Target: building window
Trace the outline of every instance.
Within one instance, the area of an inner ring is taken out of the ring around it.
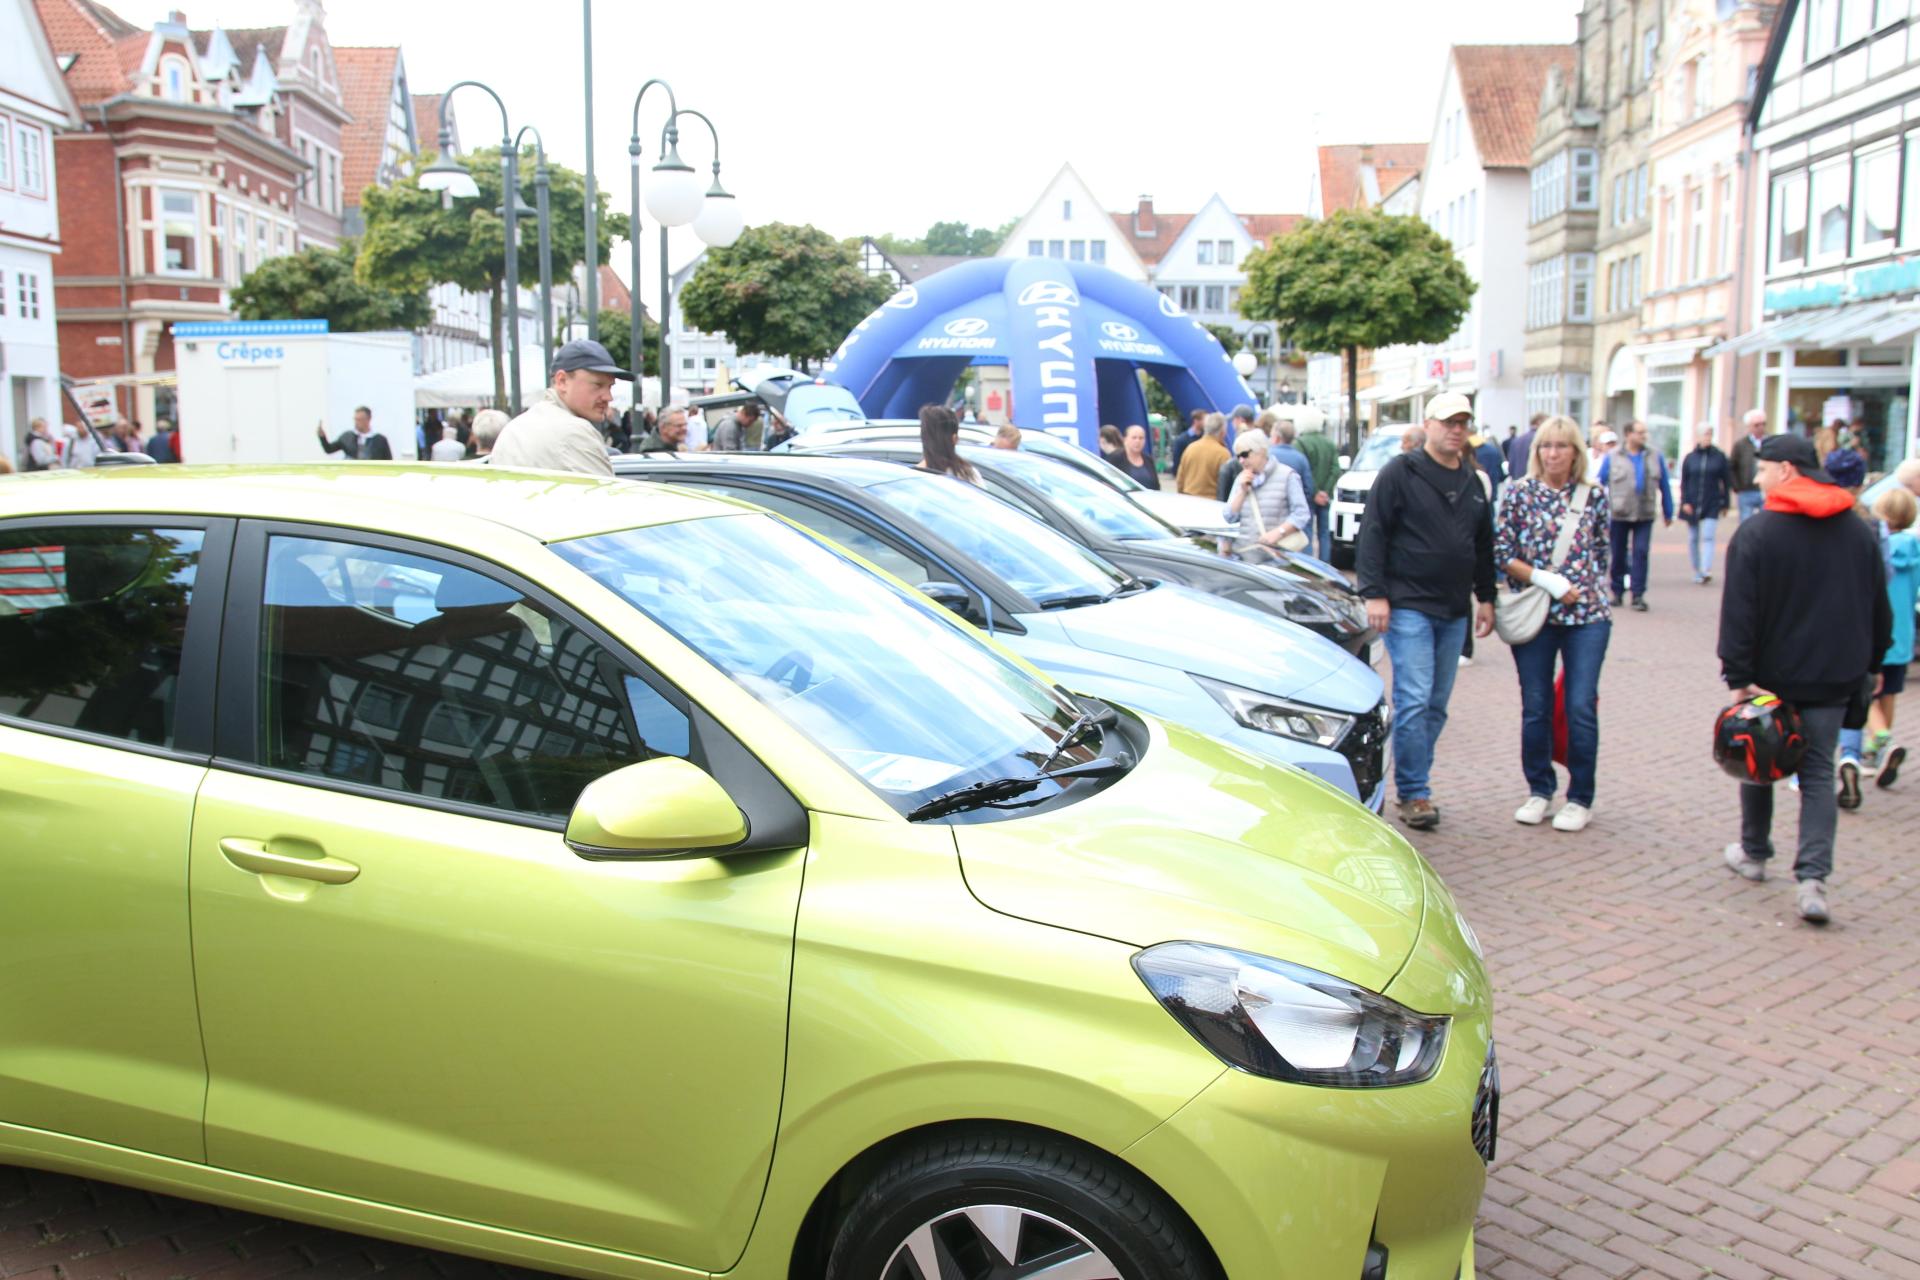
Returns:
[[[1896,146],[1889,145],[1857,156],[1854,163],[1854,205],[1853,250],[1854,256],[1865,256],[1891,250],[1897,237],[1900,193],[1900,153]]]
[[[37,126],[16,120],[13,130],[18,188],[24,195],[41,196],[46,195],[45,133]]]
[[[1207,285],[1204,290],[1204,310],[1210,313],[1219,313],[1225,309],[1225,287],[1218,285]]]
[[[1845,0],[1841,6],[1839,47],[1844,47],[1868,35],[1874,26],[1873,18],[1874,0]],[[1891,7],[1882,0],[1880,7],[1884,9]]]
[[[1532,330],[1561,324],[1565,318],[1564,288],[1565,259],[1558,257],[1532,264],[1529,268],[1529,289],[1527,327]]]
[[[1041,257],[1045,256],[1045,246],[1043,241],[1039,239],[1030,239],[1028,246],[1028,257]]]
[[[1578,424],[1587,421],[1590,396],[1590,376],[1586,373],[1570,373],[1564,376],[1565,414]]]
[[[1056,239],[1049,241],[1048,250],[1048,257],[1055,259],[1065,259],[1065,241]]]
[[[20,319],[35,320],[40,318],[40,297],[38,274],[22,271],[16,273],[18,312]]]
[[[1847,158],[1841,157],[1813,167],[1811,181],[1811,221],[1813,233],[1812,261],[1818,263],[1838,260],[1846,255],[1850,220],[1850,164]]]
[[[1103,240],[1089,241],[1089,260],[1096,264],[1104,264],[1106,260],[1106,246]]]
[[[198,274],[197,255],[200,227],[200,199],[194,192],[163,190],[157,193],[160,202],[161,270],[171,274]]]
[[[1565,208],[1567,152],[1555,153],[1541,164],[1534,167],[1530,175],[1530,222],[1537,223],[1559,214]]]
[[[1659,45],[1659,27],[1653,27],[1642,34],[1640,77],[1642,83],[1653,78],[1657,65],[1657,52]]]
[[[1070,242],[1069,249],[1069,259],[1076,261],[1085,261],[1086,241],[1077,239]]]
[[[1648,163],[1642,163],[1634,172],[1634,216],[1638,219],[1644,219],[1648,216],[1650,208],[1649,167]]]
[[[171,101],[184,103],[188,101],[191,84],[190,72],[185,60],[178,56],[171,55],[162,60],[161,75],[163,97]]]
[[[1707,277],[1707,240],[1708,224],[1705,186],[1694,186],[1691,197],[1688,232],[1689,238],[1689,279],[1697,281]]]
[[[1595,266],[1595,255],[1591,253],[1577,253],[1569,256],[1569,286],[1567,319],[1577,323],[1587,323],[1593,320],[1593,289]]]
[[[1199,309],[1200,290],[1198,286],[1188,285],[1179,286],[1179,306],[1184,311],[1192,312]]]
[[[694,357],[689,356],[682,359],[683,371],[690,373],[694,371],[696,367],[696,361]]]
[[[1571,207],[1578,210],[1597,210],[1598,184],[1599,159],[1597,150],[1590,148],[1573,148],[1570,153],[1572,174]]]
[[[1195,249],[1196,253],[1196,262],[1200,265],[1212,265],[1214,260],[1214,242],[1207,240],[1196,241]]]
[[[1734,187],[1732,177],[1723,177],[1720,184],[1719,231],[1717,241],[1717,274],[1725,276],[1731,272],[1733,241]]]
[[[10,118],[0,113],[0,189],[10,189],[14,186],[12,157],[13,145],[13,130]]]
[[[1771,256],[1773,268],[1777,270],[1805,265],[1808,249],[1808,186],[1806,173],[1802,171],[1775,178],[1772,183],[1771,200]]]
[[[255,256],[256,266],[265,262],[270,257],[270,223],[264,215],[256,214],[254,221],[256,236],[256,251]]]
[[[1217,263],[1221,265],[1234,265],[1236,258],[1236,249],[1235,242],[1231,240],[1221,240],[1217,242],[1216,259]]]
[[[1073,214],[1073,208],[1071,199],[1067,199],[1062,201],[1062,221],[1071,221]]]
[[[1227,292],[1227,303],[1229,311],[1238,315],[1242,290],[1241,286],[1229,286]]]
[[[1644,298],[1643,259],[1641,254],[1634,254],[1630,260],[1630,290],[1628,304],[1630,308],[1636,308],[1641,304]]]
[[[1906,140],[1905,187],[1901,241],[1902,248],[1910,248],[1920,244],[1920,131],[1908,135]]]
[[[1661,202],[1662,244],[1661,267],[1663,287],[1672,288],[1680,282],[1682,275],[1679,253],[1680,237],[1678,220],[1679,210],[1671,197]]]

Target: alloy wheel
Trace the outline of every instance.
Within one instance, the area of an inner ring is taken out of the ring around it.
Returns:
[[[880,1280],[1120,1280],[1121,1272],[1105,1253],[1078,1231],[1056,1219],[1029,1209],[1004,1205],[975,1205],[953,1210],[924,1223],[909,1233],[883,1269]]]

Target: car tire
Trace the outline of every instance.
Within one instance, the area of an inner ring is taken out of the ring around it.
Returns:
[[[1063,1273],[1123,1280],[1217,1280],[1217,1268],[1197,1233],[1166,1197],[1138,1174],[1092,1148],[1034,1133],[979,1131],[962,1133],[914,1148],[884,1165],[850,1207],[835,1234],[824,1280],[980,1280],[1073,1262]]]
[[[1331,563],[1337,570],[1348,571],[1354,569],[1356,560],[1356,548],[1352,545],[1335,541],[1332,546],[1331,553]]]

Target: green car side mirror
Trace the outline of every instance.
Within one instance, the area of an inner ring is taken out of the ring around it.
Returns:
[[[719,783],[696,765],[676,757],[662,756],[620,768],[595,780],[581,792],[568,821],[564,839],[575,852],[588,859],[659,857],[715,852],[734,847],[746,839],[749,827],[743,814]]]

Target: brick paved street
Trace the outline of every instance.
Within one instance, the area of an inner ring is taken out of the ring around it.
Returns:
[[[1517,765],[1517,691],[1509,657],[1492,641],[1460,678],[1435,780],[1446,823],[1420,843],[1456,891],[1485,944],[1498,988],[1506,1121],[1479,1237],[1482,1274],[1501,1280],[1643,1276],[1810,1280],[1920,1276],[1920,839],[1920,766],[1896,792],[1870,792],[1863,813],[1842,816],[1831,927],[1815,931],[1793,916],[1790,877],[1748,885],[1717,862],[1735,827],[1734,789],[1706,754],[1711,717],[1722,701],[1711,644],[1718,589],[1690,585],[1678,528],[1657,538],[1651,615],[1621,614],[1602,685],[1602,776],[1594,826],[1578,836],[1516,826],[1509,815],[1525,794]],[[428,1278],[504,1271],[463,1259],[73,1179],[0,1167],[0,1277],[66,1280],[351,1276],[380,1271]],[[1920,725],[1920,700],[1905,713]]]

